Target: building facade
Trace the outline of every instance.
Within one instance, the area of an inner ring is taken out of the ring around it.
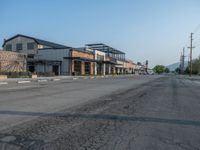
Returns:
[[[70,57],[65,59],[69,59],[71,61],[70,64],[71,64],[70,67],[70,73],[73,75],[94,75],[94,67],[95,63],[94,58],[94,53],[86,50],[75,49],[71,49],[70,52]]]
[[[36,55],[35,56],[33,60],[33,64],[31,65],[35,66],[35,72],[44,73],[53,73],[56,75],[70,75],[69,64],[70,63],[69,60],[63,58],[71,56],[70,55],[70,49],[72,48],[66,48],[64,49],[42,49],[38,50],[38,54]]]
[[[125,61],[125,53],[110,46],[106,45],[102,43],[98,43],[94,44],[86,44],[86,48],[87,47],[91,49],[97,50],[105,53],[105,74],[123,74],[125,71],[124,65]]]
[[[60,60],[54,60],[56,59],[51,60],[49,59],[50,54],[46,60],[46,58],[41,51],[46,49],[48,50],[52,49],[54,50],[65,49],[69,49],[70,47],[63,45],[47,41],[32,37],[24,35],[19,34],[17,35],[12,37],[8,39],[5,39],[2,48],[3,46],[3,50],[6,51],[20,53],[26,56],[27,57],[26,62],[27,60],[26,69],[27,71],[34,72],[47,72],[52,69],[49,68],[53,67],[53,71],[56,75],[60,75],[62,73],[59,70],[58,66],[60,66]],[[52,55],[51,57],[53,57],[53,52]],[[43,71],[42,69],[43,66]]]
[[[22,53],[26,54],[28,58],[33,58],[35,54],[37,54],[39,49],[50,49],[48,48],[59,49],[68,48],[70,47],[59,44],[47,41],[32,37],[24,35],[19,34],[17,35],[12,37],[8,39],[5,39],[2,47],[4,51],[10,51],[15,52]]]
[[[94,57],[95,61],[96,59],[94,70],[95,75],[105,75],[106,73],[106,66],[105,62],[106,58],[106,54],[104,52],[96,50],[93,50],[94,54],[95,59]]]
[[[57,75],[99,75],[122,74],[130,74],[135,72],[135,70],[139,70],[139,66],[135,64],[131,61],[127,61],[125,57],[125,53],[110,46],[106,45],[102,43],[92,44],[86,44],[84,48],[74,48],[59,44],[47,41],[32,37],[19,34],[4,41],[3,46],[4,51],[5,51],[11,55],[11,53],[16,54],[20,56],[24,56],[26,63],[23,63],[27,71],[35,73],[51,73]]]

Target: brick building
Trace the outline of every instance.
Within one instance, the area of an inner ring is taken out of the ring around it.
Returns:
[[[71,74],[80,75],[94,75],[94,53],[89,51],[83,50],[85,51],[83,51],[76,49],[71,49],[70,52],[70,57],[69,57],[65,59],[70,59],[71,61],[70,65],[71,63],[70,70]]]
[[[26,70],[26,58],[24,54],[20,53],[21,54],[14,52],[2,51],[1,49],[0,54],[0,72],[25,72]]]

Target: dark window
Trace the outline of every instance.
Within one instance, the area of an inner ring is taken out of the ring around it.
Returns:
[[[90,75],[90,69],[91,63],[89,62],[85,62],[85,73],[86,75]]]
[[[34,55],[28,55],[28,58],[34,58]]]
[[[97,60],[104,60],[104,56],[100,55],[97,55]]]
[[[53,65],[53,71],[57,77],[58,74],[59,76],[59,66],[57,65]]]
[[[29,71],[33,73],[34,71],[35,73],[35,66],[28,66]]]
[[[34,43],[33,42],[31,43],[27,43],[27,49],[30,50],[34,49]]]
[[[18,43],[17,45],[16,43],[16,49],[17,51],[22,50],[22,43]]]
[[[97,73],[98,75],[102,75],[103,73],[103,68],[102,63],[97,63]]]
[[[6,50],[8,51],[12,51],[12,46],[13,45],[9,44],[7,45],[6,46]]]
[[[81,61],[74,61],[74,70],[76,75],[81,75]]]

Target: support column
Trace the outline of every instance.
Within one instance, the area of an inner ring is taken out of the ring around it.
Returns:
[[[90,75],[94,75],[94,63],[92,61],[90,64]]]
[[[111,64],[108,64],[109,71],[108,73],[110,76],[111,72]]]
[[[94,65],[94,75],[97,75],[97,62],[95,62]]]
[[[103,64],[103,75],[105,75],[106,69],[105,64]]]
[[[71,60],[70,69],[70,75],[71,73],[71,76],[74,71],[74,60]]]
[[[83,61],[81,61],[81,75],[85,75],[85,62]]]

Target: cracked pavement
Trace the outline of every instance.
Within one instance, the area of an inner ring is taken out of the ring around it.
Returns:
[[[21,150],[27,149],[32,150],[112,150],[166,150],[170,149],[183,150],[200,150],[200,95],[199,91],[200,85],[200,81],[195,81],[179,76],[158,76],[141,76],[114,78],[88,80],[66,81],[60,81],[56,83],[43,83],[33,84],[23,87],[17,88],[10,90],[10,87],[0,87],[0,149],[4,150],[8,150],[12,149]]]

